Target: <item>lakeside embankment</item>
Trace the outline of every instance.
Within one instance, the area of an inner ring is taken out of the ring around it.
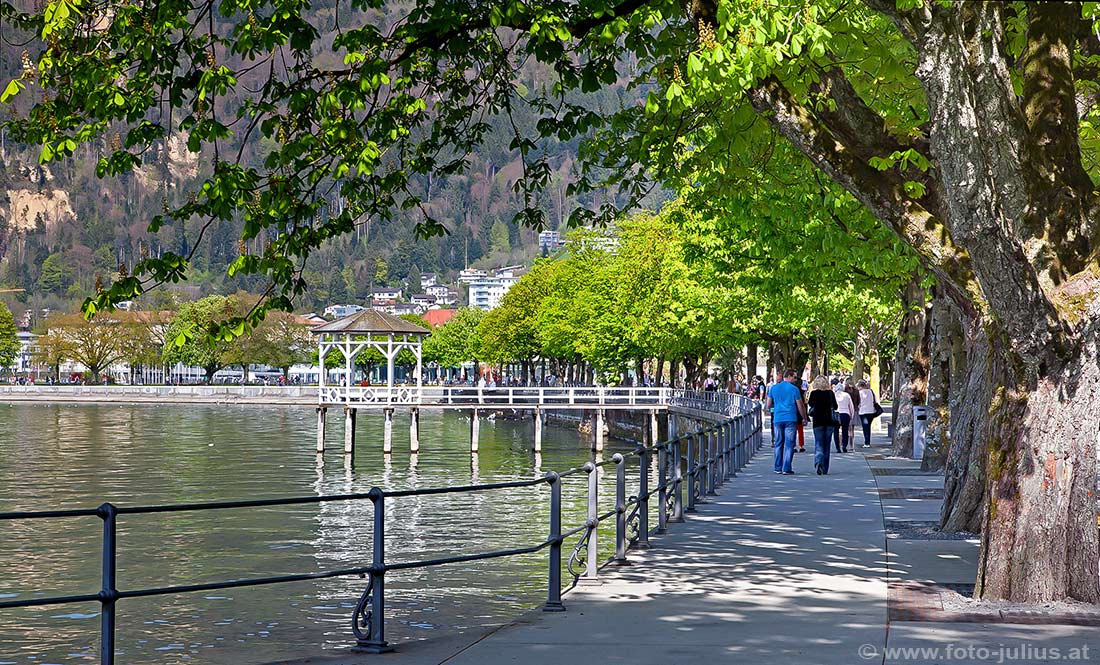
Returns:
[[[317,386],[191,385],[53,385],[37,384],[33,385],[0,385],[0,404],[9,404],[35,402],[42,403],[121,403],[126,404],[149,403],[290,405],[315,406],[317,402]]]

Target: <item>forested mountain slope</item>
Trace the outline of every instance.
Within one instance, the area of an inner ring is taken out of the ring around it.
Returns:
[[[192,193],[210,168],[212,156],[188,151],[185,135],[175,135],[146,153],[137,172],[101,179],[96,176],[96,163],[123,139],[112,132],[95,142],[79,146],[71,160],[39,167],[39,147],[18,144],[0,127],[0,289],[24,289],[24,293],[5,298],[15,307],[73,309],[79,302],[143,256],[162,252],[193,253],[191,278],[182,290],[185,297],[264,288],[258,277],[228,278],[224,269],[240,252],[241,223],[216,223],[200,235],[199,222],[168,226],[153,234],[146,229],[153,216]],[[390,220],[363,219],[356,232],[327,244],[311,258],[305,276],[311,287],[298,307],[311,310],[333,302],[363,302],[371,286],[398,285],[412,272],[448,275],[470,263],[504,264],[529,260],[537,254],[537,231],[510,223],[524,203],[513,187],[522,169],[517,151],[510,148],[513,126],[532,126],[536,116],[523,103],[516,105],[511,119],[499,115],[485,119],[494,126],[488,141],[469,156],[466,175],[417,180],[427,204],[421,209],[400,211]],[[564,227],[571,208],[595,204],[590,195],[570,196],[565,190],[576,174],[578,143],[549,141],[540,146],[549,158],[553,184],[538,196],[550,228]],[[345,0],[322,0],[313,4],[305,18],[330,41],[338,27],[368,22],[387,27],[407,13],[409,2],[390,2],[383,10],[359,10]],[[40,42],[3,23],[0,29],[0,89],[24,71],[24,51],[35,60]],[[640,95],[619,83],[587,96],[586,104],[607,110],[638,102]],[[551,84],[551,73],[533,65],[524,67],[516,86],[518,100]],[[259,163],[271,148],[256,132],[243,142],[238,131],[228,140],[250,160]],[[443,222],[451,234],[426,240],[415,238],[414,225],[426,213]],[[28,90],[0,108],[0,122],[28,110],[42,92]],[[343,203],[335,193],[326,202],[326,210],[340,210]],[[214,29],[228,33],[234,26],[222,21]],[[319,58],[334,57],[318,50]],[[266,242],[263,233],[253,243]]]

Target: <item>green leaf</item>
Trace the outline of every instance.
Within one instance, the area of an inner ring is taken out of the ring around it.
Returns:
[[[25,85],[18,79],[12,79],[5,88],[2,94],[0,94],[0,103],[6,103],[12,100],[21,90],[25,89]]]

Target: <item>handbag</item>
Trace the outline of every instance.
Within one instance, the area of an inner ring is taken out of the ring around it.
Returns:
[[[838,410],[832,408],[831,413],[831,420],[833,426],[838,426],[842,425]]]
[[[876,418],[880,417],[884,413],[883,409],[876,399],[874,402],[874,410],[873,417]]]

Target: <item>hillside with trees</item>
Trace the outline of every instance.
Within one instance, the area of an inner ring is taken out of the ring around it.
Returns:
[[[80,145],[67,160],[39,164],[40,147],[15,140],[9,128],[0,124],[0,289],[23,289],[22,294],[0,294],[19,315],[23,308],[70,311],[100,288],[126,276],[140,260],[169,253],[191,257],[187,283],[172,301],[214,294],[230,295],[238,291],[262,292],[268,283],[261,275],[227,274],[225,268],[245,252],[260,253],[278,234],[266,230],[242,243],[245,220],[240,215],[207,225],[194,218],[150,232],[150,220],[185,201],[211,173],[212,153],[209,148],[193,150],[182,133],[169,136],[143,150],[134,170],[115,178],[97,178],[97,167],[127,140],[116,130]],[[416,174],[410,186],[423,198],[420,205],[387,216],[363,215],[345,234],[328,240],[310,257],[302,272],[310,286],[294,302],[297,310],[315,310],[336,302],[365,303],[372,287],[397,286],[424,272],[448,277],[464,267],[528,263],[538,255],[537,230],[512,223],[527,203],[514,185],[524,175],[519,150],[511,144],[516,130],[531,132],[539,116],[528,105],[517,105],[510,114],[488,114],[484,140],[470,151],[461,174]],[[566,191],[576,179],[578,140],[547,139],[538,146],[547,159],[549,184],[534,203],[546,212],[546,228],[563,228],[572,209],[595,204],[609,192],[574,194]],[[379,9],[362,10],[350,3],[329,1],[313,4],[303,18],[322,32],[316,55],[322,64],[333,57],[320,47],[334,40],[338,8],[343,20],[370,21],[389,26],[408,9],[408,3],[392,2]],[[37,59],[42,46],[4,19],[0,49],[0,79],[4,85],[24,74],[26,63]],[[240,151],[242,163],[260,166],[273,149],[273,140],[234,126],[222,150]],[[624,81],[577,99],[607,113],[638,102],[639,94],[626,90]],[[533,62],[519,69],[515,88],[535,92],[553,85],[552,70]],[[0,123],[25,115],[44,95],[29,90],[0,106]],[[323,195],[316,214],[323,220],[343,211],[347,200],[336,190]],[[417,225],[429,215],[449,232],[429,239],[417,237]],[[215,30],[228,40],[235,23],[216,17]],[[151,310],[167,303],[164,296],[152,295],[139,304]],[[221,100],[210,113],[228,115],[233,110]],[[229,65],[242,67],[245,58],[231,55]]]

